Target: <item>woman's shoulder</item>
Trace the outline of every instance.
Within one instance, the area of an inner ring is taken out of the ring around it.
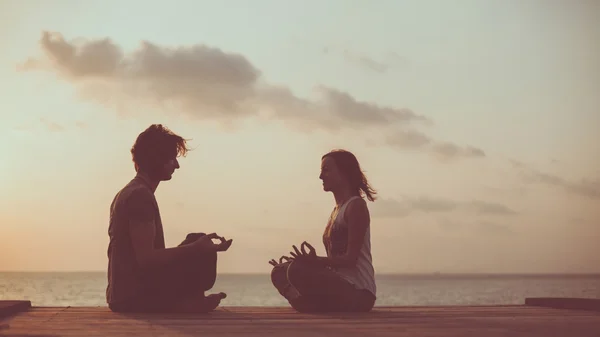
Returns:
[[[343,219],[345,223],[349,217],[356,218],[369,218],[369,212],[368,207],[366,201],[363,197],[359,196],[355,196],[348,201],[344,210]]]
[[[358,208],[367,207],[367,204],[365,198],[357,195],[358,196],[353,196],[347,203],[347,204],[346,208],[349,209],[349,208],[353,208],[360,207]]]

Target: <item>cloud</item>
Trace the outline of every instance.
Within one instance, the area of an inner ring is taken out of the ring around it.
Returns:
[[[87,81],[110,85],[114,92],[121,92],[133,98],[141,99],[151,104],[158,102],[173,102],[184,110],[199,117],[209,117],[215,110],[220,114],[237,115],[244,112],[240,107],[242,102],[254,96],[254,85],[261,73],[239,54],[228,54],[218,49],[199,45],[186,48],[167,49],[143,40],[139,49],[127,55],[109,39],[94,40],[78,44],[67,42],[60,34],[44,32],[40,44],[46,58],[42,60],[30,59],[23,64],[21,70],[47,69],[55,71],[64,78],[75,83]]]
[[[496,222],[483,221],[483,222],[477,224],[476,228],[480,231],[487,233],[501,235],[511,234],[515,232],[514,231],[513,228],[505,224],[496,223]]]
[[[374,103],[360,102],[347,93],[335,89],[324,87],[318,87],[323,97],[327,110],[339,119],[344,121],[362,126],[366,124],[384,125],[393,124],[404,124],[416,121],[427,123],[432,123],[429,119],[423,116],[418,115],[409,109],[403,108],[396,108],[381,106]]]
[[[479,214],[490,215],[515,215],[519,213],[504,205],[496,203],[492,203],[478,200],[469,203],[465,206],[472,208],[471,209],[475,212]]]
[[[583,179],[577,182],[568,181],[560,177],[553,175],[537,171],[532,171],[526,174],[526,179],[531,182],[540,183],[545,185],[558,187],[570,193],[594,199],[600,199],[600,180],[593,180]]]
[[[503,183],[502,187],[483,186],[484,193],[490,194],[499,195],[512,198],[520,196],[523,196],[527,194],[527,190],[524,186],[520,184],[516,186],[511,186],[511,184],[508,185]]]
[[[438,220],[438,224],[441,229],[451,231],[453,232],[459,230],[462,226],[462,224],[457,221],[452,220],[446,217],[442,218],[443,219]]]
[[[403,66],[408,63],[406,59],[394,52],[387,53],[387,57],[378,60],[363,53],[356,52],[344,47],[336,47],[331,45],[323,48],[322,50],[325,55],[333,52],[337,52],[336,54],[341,54],[344,60],[352,64],[358,65],[360,67],[369,71],[381,74],[386,73],[395,66]]]
[[[480,215],[497,216],[508,216],[517,215],[518,212],[505,205],[478,200],[466,202],[450,200],[449,199],[425,197],[420,197],[416,198],[404,198],[403,200],[387,199],[382,198],[374,203],[371,207],[374,216],[391,218],[396,217],[405,217],[415,212],[434,213],[447,213],[460,210]]]
[[[470,157],[485,157],[484,151],[473,147],[462,147],[449,142],[433,141],[423,133],[414,129],[413,123],[430,126],[434,123],[425,116],[416,113],[410,109],[386,106],[372,102],[362,101],[343,91],[322,85],[315,87],[314,97],[307,98],[297,97],[288,87],[268,84],[261,72],[243,55],[200,44],[196,45],[175,47],[163,47],[148,41],[142,41],[139,47],[131,52],[126,52],[108,38],[89,40],[80,38],[69,42],[59,33],[44,31],[39,42],[44,57],[28,59],[18,67],[22,71],[51,71],[78,87],[83,97],[129,113],[158,109],[165,112],[182,113],[193,119],[218,121],[223,126],[247,118],[261,118],[267,121],[283,122],[289,127],[304,131],[319,130],[329,132],[352,130],[368,133],[371,129],[391,130],[392,134],[384,143],[398,148],[424,149],[441,158]]]
[[[454,210],[458,207],[458,203],[450,200],[444,199],[426,198],[425,197],[414,199],[409,201],[409,205],[414,209],[426,212],[446,212]]]
[[[411,214],[413,210],[408,203],[398,201],[394,199],[389,199],[379,198],[371,207],[371,212],[374,217],[391,218],[396,218],[403,217],[407,216]]]
[[[470,146],[462,147],[450,142],[439,142],[433,146],[433,151],[442,158],[446,159],[458,157],[485,157],[485,152],[478,148]]]
[[[46,129],[52,132],[60,132],[65,130],[65,128],[61,125],[57,123],[50,121],[42,117],[41,119],[40,117],[40,122],[44,125]]]
[[[109,39],[69,42],[59,33],[43,32],[40,44],[45,57],[41,59],[30,58],[19,67],[21,71],[49,70],[74,83],[95,82],[99,84],[110,85],[131,98],[173,104],[187,113],[198,118],[241,117],[258,114],[265,109],[280,118],[303,118],[313,120],[318,126],[328,129],[336,128],[335,123],[343,125],[379,126],[391,123],[406,123],[414,121],[428,121],[426,117],[418,115],[408,109],[385,107],[372,103],[358,101],[347,93],[321,85],[315,89],[320,99],[314,102],[297,97],[287,88],[263,83],[260,71],[243,56],[235,53],[227,53],[219,49],[201,45],[173,48],[161,47],[145,40],[138,49],[128,55]]]
[[[86,128],[89,126],[84,122],[80,121],[76,121],[75,124],[76,127],[82,129]]]
[[[561,189],[571,194],[578,195],[586,198],[595,199],[600,199],[600,179],[590,180],[592,179],[582,179],[578,181],[570,181],[564,178],[554,175],[542,172],[515,160],[511,160],[513,167],[518,170],[523,180],[527,183],[531,183],[540,184]]]
[[[509,234],[514,233],[514,229],[508,225],[495,222],[487,221],[483,221],[469,222],[465,223],[461,221],[444,217],[438,221],[438,226],[443,230],[450,232],[455,232],[460,231],[479,234],[480,233],[488,235],[505,235]]]
[[[428,146],[432,143],[432,139],[424,133],[417,130],[410,129],[408,130],[399,130],[392,133],[386,136],[385,140],[387,144],[397,148],[404,149],[422,148],[423,147]]]
[[[481,233],[491,235],[508,235],[514,233],[514,229],[509,225],[495,222],[487,221],[477,222],[473,223],[471,228],[475,231]]]
[[[18,131],[31,131],[40,126],[40,125],[45,129],[51,132],[62,132],[67,130],[67,127],[56,122],[48,119],[44,117],[40,117],[34,121],[16,126],[14,129]],[[82,129],[87,128],[87,124],[81,121],[75,121],[74,124],[76,128]]]
[[[354,63],[366,69],[379,73],[383,73],[387,72],[390,67],[390,64],[384,62],[378,61],[372,58],[365,55],[356,54],[351,52],[347,50],[344,50],[344,56],[347,61]]]
[[[510,158],[509,162],[513,168],[521,169],[526,168],[526,165],[522,162],[517,160],[511,159]]]
[[[390,146],[399,150],[408,150],[413,149],[424,150],[429,152],[441,160],[450,160],[456,158],[482,158],[487,156],[482,149],[470,146],[459,146],[453,143],[445,141],[436,141],[420,131],[412,129],[396,130],[385,137],[385,143]]]

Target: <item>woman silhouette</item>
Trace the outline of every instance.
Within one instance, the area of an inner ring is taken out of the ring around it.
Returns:
[[[320,177],[324,191],[333,193],[336,204],[327,223],[323,236],[323,241],[327,255],[326,257],[317,256],[313,247],[304,241],[299,249],[293,245],[292,257],[282,256],[279,261],[272,260],[268,262],[274,266],[271,275],[272,282],[281,295],[285,297],[293,308],[301,312],[326,312],[339,311],[362,312],[370,311],[373,307],[376,299],[376,285],[372,260],[370,238],[370,217],[365,197],[370,201],[374,201],[376,192],[369,184],[356,158],[351,152],[344,150],[334,150],[322,156]]]

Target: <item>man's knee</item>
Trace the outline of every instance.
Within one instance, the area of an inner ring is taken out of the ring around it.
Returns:
[[[202,292],[203,291],[207,291],[213,288],[214,285],[216,281],[216,275],[211,275],[202,280],[201,285]]]
[[[214,285],[216,281],[217,275],[217,252],[212,252],[210,253],[204,253],[200,259],[199,264],[197,267],[198,269],[199,276],[201,280],[201,288],[205,291],[211,289]]]

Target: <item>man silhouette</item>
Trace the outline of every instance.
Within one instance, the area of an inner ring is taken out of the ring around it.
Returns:
[[[187,154],[186,140],[159,124],[153,124],[138,136],[131,150],[134,166],[137,173],[133,179],[115,195],[110,208],[108,259],[108,285],[106,291],[107,302],[111,311],[124,312],[209,312],[216,308],[226,295],[222,293],[205,296],[205,292],[213,287],[216,277],[217,252],[227,250],[233,242],[215,234],[191,233],[178,247],[166,248],[161,218],[158,205],[154,194],[160,182],[170,180],[175,170],[179,168],[178,157]],[[214,243],[212,239],[219,239],[220,243]]]

